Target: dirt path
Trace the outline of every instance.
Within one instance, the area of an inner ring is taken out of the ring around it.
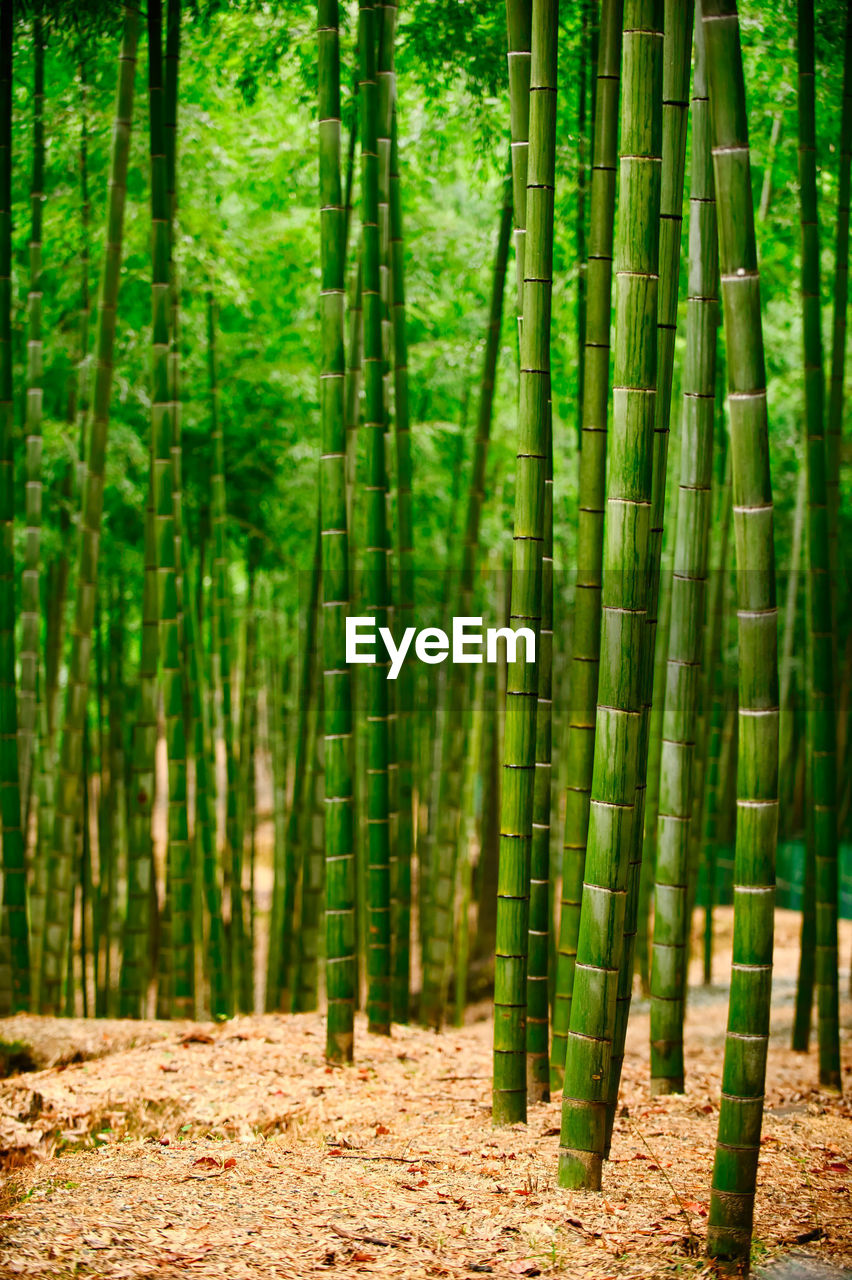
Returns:
[[[13,1126],[30,1135],[28,1146],[41,1157],[4,1175],[0,1221],[0,1276],[118,1278],[363,1276],[567,1275],[598,1279],[700,1274],[718,1101],[726,992],[693,992],[688,1025],[688,1083],[686,1096],[652,1100],[648,1097],[648,1013],[640,1002],[631,1021],[623,1100],[602,1196],[564,1192],[555,1186],[559,1102],[534,1107],[528,1126],[495,1132],[490,1125],[491,1024],[488,1008],[474,1010],[469,1025],[439,1037],[415,1028],[395,1028],[392,1039],[371,1037],[358,1025],[358,1061],[353,1068],[332,1068],[323,1061],[323,1023],[318,1016],[241,1018],[222,1026],[166,1028],[164,1038],[87,1062],[20,1076],[0,1083],[0,1119],[8,1149]],[[815,1061],[789,1052],[795,917],[779,920],[778,973],[755,1237],[755,1261],[802,1249],[818,1259],[852,1267],[852,1110],[846,1101],[815,1090]],[[844,1004],[844,1081],[852,1092],[852,1005]],[[843,956],[849,956],[852,928],[844,927]]]

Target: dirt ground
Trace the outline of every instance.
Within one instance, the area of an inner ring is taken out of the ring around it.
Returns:
[[[722,981],[730,956],[730,913],[721,911],[716,986],[691,992],[687,1033],[688,1082],[685,1096],[651,1100],[648,1093],[648,1010],[637,1000],[630,1026],[623,1099],[602,1195],[564,1192],[556,1186],[559,1100],[532,1108],[528,1125],[495,1131],[490,1124],[491,1009],[472,1008],[467,1026],[438,1036],[413,1027],[395,1027],[391,1038],[370,1037],[359,1019],[354,1067],[336,1068],[325,1063],[323,1023],[318,1015],[246,1017],[224,1024],[136,1024],[131,1048],[126,1023],[89,1039],[83,1052],[107,1055],[0,1081],[0,1143],[7,1164],[0,1188],[0,1277],[173,1278],[285,1278],[317,1275],[402,1277],[559,1275],[600,1280],[710,1274],[702,1256],[716,1126],[727,993]],[[852,1268],[852,1003],[843,1005],[844,1099],[817,1090],[815,1053],[806,1058],[789,1051],[798,916],[779,912],[773,1029],[753,1257],[762,1266],[784,1256]],[[848,991],[852,925],[843,922],[843,994]],[[80,1025],[56,1020],[51,1035],[72,1043]]]

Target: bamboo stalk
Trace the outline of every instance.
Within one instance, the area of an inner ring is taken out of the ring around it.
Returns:
[[[739,670],[739,743],[735,869],[733,960],[720,1111],[706,1248],[712,1257],[749,1258],[762,1115],[769,1024],[778,803],[778,678],[772,495],[770,479],[765,375],[743,71],[736,0],[702,0],[702,20],[706,46],[729,394],[734,529],[737,560]]]
[[[555,159],[558,0],[533,0],[530,84],[530,137],[527,178],[526,220],[529,230],[524,247],[523,312],[512,576],[511,624],[530,629],[538,646],[541,627],[542,570],[547,462]],[[494,1009],[494,1064],[492,1119],[497,1125],[526,1119],[526,995],[531,845],[536,754],[536,731],[539,662],[526,662],[519,646],[509,666],[503,758]]]
[[[616,335],[611,449],[607,467],[600,662],[590,814],[573,999],[567,1045],[558,1177],[561,1186],[599,1189],[606,1136],[616,1001],[624,935],[624,916],[640,768],[639,743],[642,715],[641,658],[646,626],[652,454],[657,368],[657,314],[661,156],[662,4],[655,0],[627,0],[624,6],[621,119],[620,194],[616,240]]]

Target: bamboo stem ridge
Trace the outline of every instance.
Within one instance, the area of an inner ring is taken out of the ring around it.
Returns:
[[[352,770],[352,704],[350,672],[345,660],[345,620],[349,605],[349,562],[346,502],[346,433],[344,407],[345,210],[341,200],[339,15],[337,0],[318,0],[320,178],[322,366],[321,377],[322,450],[320,476],[321,485],[324,687],[324,724],[326,908],[326,935],[328,1012],[326,1053],[334,1060],[350,1061],[353,1055],[354,1006],[356,987],[354,816]]]
[[[816,979],[818,1010],[819,1079],[822,1085],[839,1088],[840,1078],[837,905],[838,891],[837,850],[835,665],[829,532],[831,520],[826,483],[826,442],[824,416],[824,378],[822,354],[816,161],[813,0],[798,0],[799,133],[799,170],[802,246],[802,288],[805,377],[805,451],[808,482],[807,533],[808,570],[807,583],[808,638],[807,721],[806,746],[809,835],[815,867]]]
[[[554,200],[558,0],[534,0],[530,90],[530,138],[527,190],[527,223],[523,291],[524,309],[521,340],[520,385],[511,614],[511,625],[531,628],[538,644],[541,622],[542,565],[547,461]],[[520,645],[515,660],[509,664],[503,766],[495,970],[493,1120],[497,1125],[526,1119],[526,993],[530,879],[530,853],[536,761],[536,732],[539,662],[526,662]]]
[[[719,241],[720,270],[728,372],[734,528],[737,562],[739,668],[739,736],[734,901],[734,933],[730,1001],[708,1231],[708,1253],[723,1258],[749,1258],[763,1103],[771,992],[775,863],[778,809],[778,677],[773,524],[764,361],[743,67],[736,0],[704,0],[702,20],[706,47]]]
[[[561,905],[551,1048],[551,1090],[562,1089],[573,988],[592,781],[599,660],[609,377],[613,248],[623,10],[623,0],[603,0],[596,84],[595,132],[590,204],[590,222],[587,286],[577,548],[577,581],[570,674],[571,699],[567,744],[567,784]]]
[[[91,421],[89,427],[78,554],[76,604],[60,751],[60,764],[54,832],[54,853],[48,882],[47,913],[42,960],[41,1002],[44,1013],[59,1011],[70,929],[72,894],[72,871],[76,826],[80,813],[83,727],[90,679],[90,663],[102,511],[114,345],[137,44],[138,7],[135,0],[128,0],[125,4],[107,214],[107,241],[99,299]]]
[[[605,1141],[617,988],[623,941],[625,901],[640,768],[639,740],[642,717],[641,657],[646,625],[652,453],[657,371],[657,315],[661,166],[662,0],[627,0],[624,10],[621,119],[620,197],[616,238],[616,335],[612,429],[609,442],[606,521],[604,538],[600,669],[587,852],[563,1096],[559,1176],[560,1186],[599,1189]]]
[[[364,370],[366,457],[366,534],[363,612],[375,618],[377,628],[386,625],[388,601],[388,537],[386,504],[387,482],[385,460],[383,367],[378,200],[377,107],[375,5],[369,0],[359,0],[360,129],[362,165],[362,289],[364,320],[363,366]],[[367,792],[369,937],[368,950],[368,1029],[381,1034],[389,1034],[391,1015],[391,944],[389,790],[388,662],[375,662],[366,673],[367,697]]]
[[[663,721],[651,977],[651,1094],[682,1092],[684,1085],[683,1028],[689,933],[689,880],[694,788],[693,778],[703,645],[702,627],[708,573],[718,312],[718,249],[703,35],[700,19],[695,32],[695,72],[692,103],[692,175],[689,234],[690,244],[686,352],[683,405],[683,435]]]
[[[11,0],[0,3],[0,821],[2,825],[3,885],[3,933],[7,932],[11,955],[11,1012],[28,1009],[30,989],[26,867],[21,820],[18,750],[18,716],[15,685],[14,508],[12,296],[12,68],[14,31]]]
[[[41,327],[42,297],[42,231],[44,191],[44,37],[41,13],[37,10],[33,18],[34,75],[33,90],[33,164],[31,188],[30,285],[28,301],[28,340],[26,422],[26,534],[25,567],[22,577],[21,602],[22,627],[19,711],[19,758],[22,814],[25,826],[29,811],[37,716],[41,605],[40,597],[42,498],[42,453],[43,347]]]

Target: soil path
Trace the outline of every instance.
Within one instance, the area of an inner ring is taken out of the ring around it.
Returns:
[[[0,1133],[7,1152],[0,1218],[0,1277],[181,1278],[248,1280],[321,1275],[385,1277],[563,1275],[597,1279],[707,1274],[702,1254],[716,1126],[727,992],[721,985],[691,994],[687,1034],[688,1082],[685,1096],[651,1100],[648,1094],[648,1011],[640,1000],[631,1019],[623,1098],[601,1196],[563,1192],[555,1185],[559,1101],[533,1107],[528,1125],[494,1131],[490,1123],[491,1022],[488,1007],[475,1008],[466,1027],[437,1036],[415,1028],[395,1028],[391,1039],[369,1036],[359,1021],[356,1066],[332,1069],[323,1058],[324,1032],[319,1015],[244,1017],[222,1025],[160,1024],[161,1038],[93,1060],[18,1076],[0,1083]],[[755,1232],[755,1262],[766,1264],[783,1255],[852,1268],[852,1111],[848,1101],[816,1090],[816,1063],[789,1051],[797,917],[779,912],[776,997]],[[843,1002],[846,1098],[852,1093],[852,1005]],[[720,911],[720,978],[731,919]],[[843,958],[852,950],[852,926],[843,925]]]

